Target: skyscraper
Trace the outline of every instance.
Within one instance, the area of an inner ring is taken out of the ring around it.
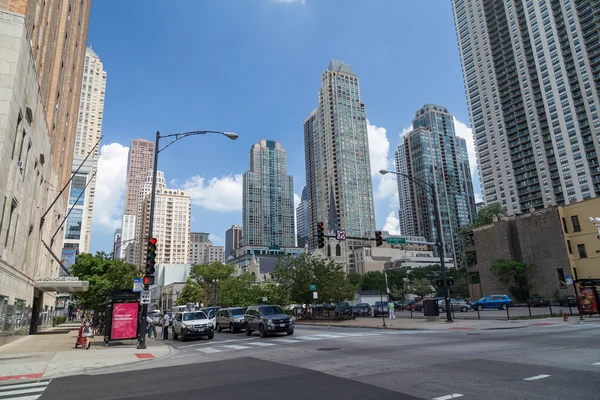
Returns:
[[[236,224],[226,231],[225,240],[225,259],[231,256],[235,256],[235,251],[241,247],[242,229],[243,228],[239,225]]]
[[[476,212],[472,182],[465,139],[456,136],[454,126],[453,117],[446,108],[432,104],[427,104],[417,112],[412,124],[414,129],[403,137],[403,145],[399,146],[396,156],[397,164],[397,172],[406,174],[429,185],[435,185],[446,253],[459,265],[463,255],[460,228],[472,225]],[[423,236],[434,243],[439,240],[441,234],[436,230],[433,197],[415,183],[399,176],[399,193],[401,201],[400,218],[406,230],[415,229],[418,236]]]
[[[205,252],[208,247],[212,245],[212,243],[209,238],[209,233],[195,232],[191,232],[189,242],[189,259],[188,263],[193,264],[204,264],[205,256]]]
[[[308,215],[307,192],[307,188],[306,185],[303,189],[300,203],[296,209],[297,243],[297,247],[304,247],[308,242],[309,237],[308,226]]]
[[[599,139],[600,121],[598,114],[600,80],[595,76],[600,60],[596,55],[596,38],[600,32],[600,27],[595,16],[597,5],[591,0],[569,1],[530,1],[522,0],[504,1],[452,0],[468,104],[478,156],[484,198],[487,203],[499,202],[507,207],[510,214],[555,204],[567,204],[600,195]]]
[[[73,207],[69,215],[65,235],[65,243],[64,248],[76,249],[78,252],[89,253],[96,180],[95,176],[97,169],[99,149],[96,145],[101,136],[107,73],[103,69],[103,65],[97,54],[89,47],[86,51],[83,80],[79,106],[79,110],[72,168],[73,173],[77,172],[72,181],[67,212]],[[90,154],[85,166],[77,171],[81,164],[88,154]],[[77,224],[79,227],[78,232],[71,231]]]
[[[417,236],[417,231],[415,226],[413,205],[411,191],[411,182],[403,176],[396,176],[399,196],[399,221],[400,233],[405,236]],[[395,163],[397,172],[408,175],[409,174],[406,147],[404,140],[402,140],[395,154]]]
[[[177,189],[163,189],[156,191],[153,235],[157,240],[157,253],[156,262],[162,264],[187,264],[189,257],[190,222],[191,218],[191,199],[184,191]],[[142,215],[141,239],[142,246],[146,246],[149,231],[150,195],[146,195],[142,204]],[[138,265],[144,265],[146,253],[142,251],[139,255]]]
[[[128,245],[133,246],[133,256],[135,260],[140,259],[140,253],[146,244],[146,237],[142,235],[142,230],[143,218],[142,220],[143,204],[146,196],[151,193],[153,176],[153,170],[150,170],[145,173],[140,181],[137,199],[137,205],[135,217],[135,238],[139,240],[134,240]],[[167,187],[163,171],[157,171],[156,188],[157,193],[166,189]]]
[[[307,195],[309,219],[309,240],[314,248],[314,234],[318,221],[324,222],[329,233],[340,229],[345,230],[348,236],[363,237],[374,237],[375,221],[365,106],[360,100],[359,79],[349,65],[332,59],[327,69],[322,75],[318,109],[308,118],[304,125],[307,179]],[[341,251],[346,255],[348,271],[354,271],[354,261],[351,248],[366,245],[364,240],[346,240]]]
[[[243,228],[242,246],[268,246],[295,247],[295,230],[293,192],[293,178],[287,175],[287,159],[286,152],[278,142],[263,139],[252,146],[249,156],[249,169],[243,176]]]

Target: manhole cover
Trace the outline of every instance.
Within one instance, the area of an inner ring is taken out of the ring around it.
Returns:
[[[341,348],[320,348],[316,350],[320,351],[334,351],[341,350]]]

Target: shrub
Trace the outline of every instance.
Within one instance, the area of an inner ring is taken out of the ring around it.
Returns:
[[[63,323],[66,322],[66,316],[54,316],[52,320],[52,326],[54,327]]]

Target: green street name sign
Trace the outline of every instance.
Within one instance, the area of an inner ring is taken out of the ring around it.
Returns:
[[[317,286],[314,284],[310,284],[309,286],[309,290],[314,291],[318,290],[317,289]]]
[[[386,243],[389,244],[406,244],[406,238],[386,238]]]

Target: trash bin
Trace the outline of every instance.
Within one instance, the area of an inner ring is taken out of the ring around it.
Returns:
[[[439,314],[438,301],[433,299],[423,300],[423,306],[424,316],[427,317],[439,317]]]

